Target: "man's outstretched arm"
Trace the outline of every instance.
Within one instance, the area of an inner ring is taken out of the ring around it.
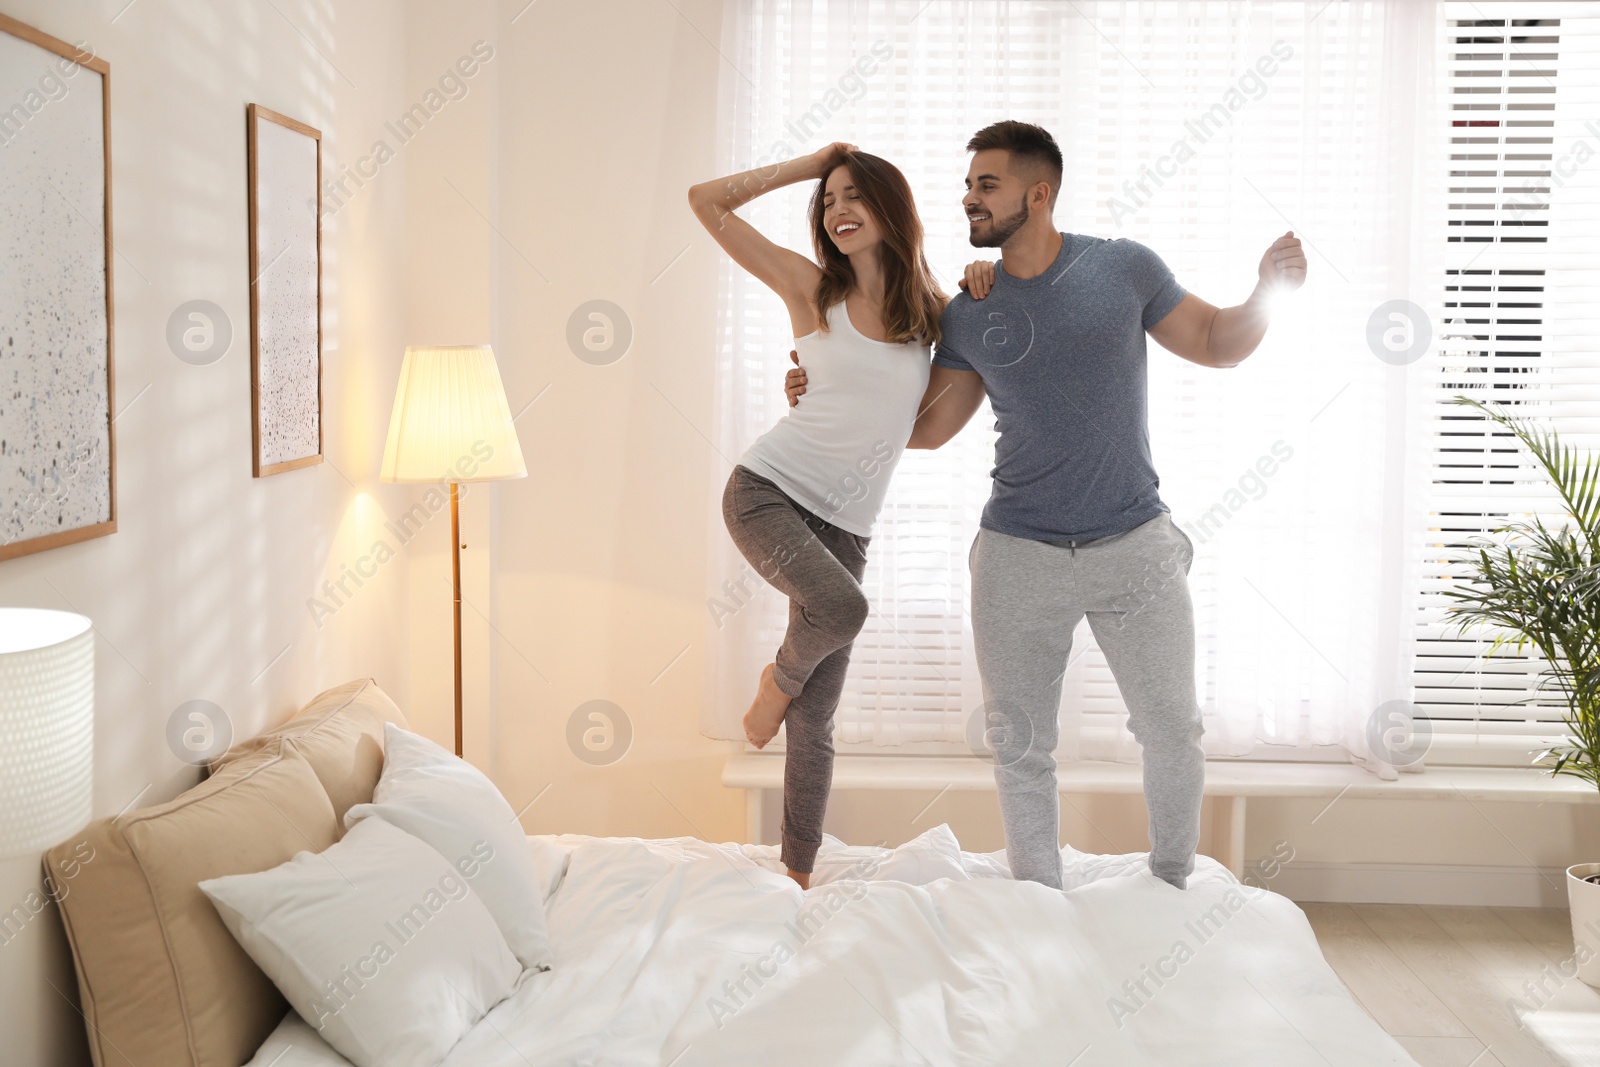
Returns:
[[[1300,288],[1306,277],[1306,261],[1300,241],[1290,231],[1275,241],[1263,256],[1258,270],[1259,280],[1250,297],[1242,304],[1220,309],[1192,294],[1186,295],[1173,310],[1148,332],[1155,340],[1174,354],[1201,365],[1220,368],[1236,366],[1254,351],[1264,336],[1269,323],[1268,302],[1272,294]]]

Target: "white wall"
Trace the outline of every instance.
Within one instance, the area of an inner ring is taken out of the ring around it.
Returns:
[[[412,0],[411,73],[425,80],[490,26],[496,53],[478,96],[408,160],[414,268],[410,291],[414,327],[431,340],[493,338],[513,412],[533,401],[516,423],[531,477],[474,489],[465,507],[465,564],[468,755],[491,772],[516,808],[539,798],[523,817],[528,830],[733,839],[742,833],[743,797],[718,785],[722,759],[733,747],[699,735],[707,537],[726,535],[708,525],[707,487],[722,461],[701,436],[709,426],[717,253],[687,208],[686,188],[709,174],[720,75],[720,0],[651,4],[622,0],[561,4],[468,0],[461,23]],[[441,530],[434,557],[413,557],[413,694],[428,707],[447,705],[450,679],[447,542]],[[630,351],[617,363],[599,367],[580,361],[568,347],[565,326],[574,309],[595,298],[623,307],[635,331]],[[579,760],[567,743],[567,720],[580,705],[598,698],[616,703],[632,724],[632,745],[620,760],[602,767]],[[473,575],[474,546],[490,545],[490,566]],[[473,672],[473,656],[485,656],[489,669]]]
[[[324,225],[324,403],[326,464],[259,480],[251,477],[245,105],[256,101],[321,128],[329,167],[366,146],[404,98],[404,27],[379,0],[328,2],[151,0],[62,3],[57,0],[4,0],[4,12],[70,43],[84,42],[111,66],[115,291],[116,451],[119,531],[108,537],[0,563],[0,604],[77,609],[96,625],[96,816],[168,799],[199,777],[167,747],[165,728],[172,711],[189,699],[220,704],[242,737],[284,717],[326,686],[368,673],[405,704],[407,567],[391,564],[319,628],[305,604],[320,584],[369,549],[384,517],[415,492],[375,482],[404,337],[405,174],[388,169]],[[87,1063],[75,979],[53,908],[0,946],[0,1060],[34,1067]],[[166,346],[165,326],[172,309],[191,299],[211,299],[231,318],[235,337],[225,357],[206,367],[180,362]],[[37,857],[0,859],[0,910],[41,889]]]

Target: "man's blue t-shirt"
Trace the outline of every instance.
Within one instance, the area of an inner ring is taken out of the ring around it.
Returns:
[[[981,302],[963,291],[944,308],[934,364],[981,374],[998,428],[992,492],[980,525],[1016,537],[1044,541],[1087,541],[1127,531],[1168,510],[1160,498],[1148,438],[1146,330],[1160,322],[1187,294],[1164,263],[1152,250],[1134,241],[1065,234],[1056,262],[1035,278],[1017,279],[997,263],[994,287]]]

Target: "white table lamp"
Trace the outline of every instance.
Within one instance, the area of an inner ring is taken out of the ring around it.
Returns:
[[[94,634],[90,620],[80,614],[44,609],[0,607],[0,855],[35,853],[60,843],[87,824],[92,814],[93,790],[94,678]]]
[[[384,482],[449,482],[450,491],[454,605],[454,654],[455,752],[462,755],[462,678],[459,483],[524,478],[527,472],[494,356],[488,345],[471,346],[407,347],[401,369],[380,476]]]

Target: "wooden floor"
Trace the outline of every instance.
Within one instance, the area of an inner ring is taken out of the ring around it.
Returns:
[[[1543,1067],[1600,1064],[1600,993],[1577,979],[1562,980],[1561,968],[1572,974],[1573,940],[1566,910],[1549,909],[1302,903],[1330,964],[1365,1009],[1425,1067]],[[1582,1051],[1561,1058],[1548,1053],[1529,1029],[1520,1024],[1509,1003],[1512,998],[1547,1012],[1539,1019],[1577,1037],[1568,1044]]]

